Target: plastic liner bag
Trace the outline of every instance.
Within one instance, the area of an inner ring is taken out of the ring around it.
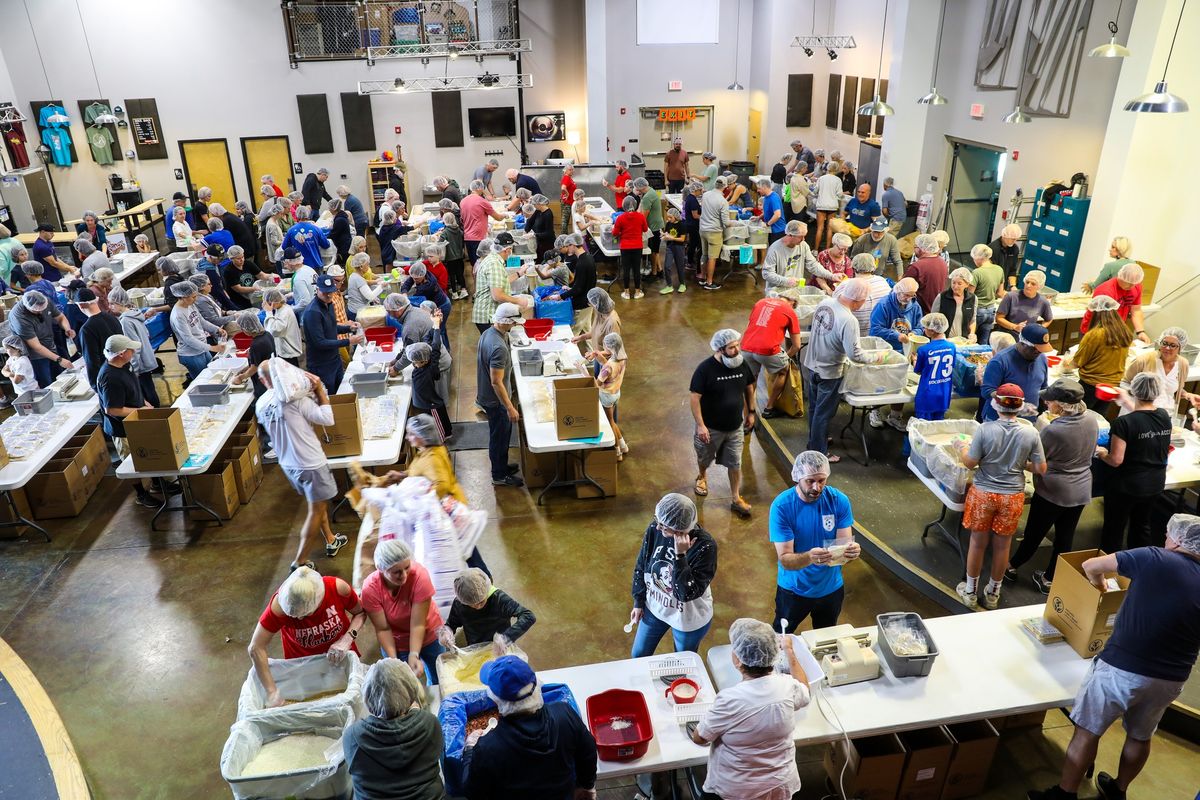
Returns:
[[[295,400],[312,394],[313,388],[304,371],[282,358],[272,357],[268,362],[271,379],[276,398],[283,403],[291,402]]]
[[[860,349],[866,352],[873,352],[890,350],[895,351],[891,344],[881,337],[869,336],[863,336],[859,338],[859,345]]]
[[[473,510],[451,496],[446,496],[441,502],[459,538],[461,552],[465,555],[469,555],[475,549],[487,523],[487,512],[481,509]]]
[[[749,235],[749,229],[747,224],[739,223],[735,223],[726,228],[724,234],[724,242],[727,244],[741,244],[747,242]]]
[[[484,690],[456,693],[442,699],[438,712],[443,734],[443,750],[442,769],[446,793],[451,796],[460,797],[465,795],[466,785],[466,774],[463,763],[463,753],[466,748],[467,726],[470,719],[480,714],[497,711],[497,707]],[[582,717],[574,696],[565,684],[548,683],[541,686],[544,704],[560,702],[568,703],[574,711]]]
[[[963,465],[958,453],[952,445],[942,445],[932,449],[930,455],[926,459],[930,473],[956,502],[961,502],[965,495],[972,478],[973,470]]]
[[[889,349],[889,352],[881,352],[877,357],[880,363],[866,363],[850,362],[846,370],[842,389],[845,394],[862,395],[886,394],[900,391],[905,387],[910,366],[907,360],[901,354]]]
[[[441,694],[443,698],[453,694],[469,691],[478,691],[485,688],[479,678],[479,673],[483,665],[497,657],[493,653],[493,642],[489,641],[444,652],[437,657],[436,666]],[[504,655],[513,655],[528,662],[528,655],[515,644],[509,644]]]
[[[411,241],[406,241],[396,240],[394,243],[394,248],[398,258],[408,260],[415,260],[420,258],[423,254],[425,245],[418,239]]]
[[[882,632],[887,645],[894,654],[902,656],[923,656],[929,654],[929,646],[923,631],[906,617],[898,616],[887,620],[882,625]]]
[[[342,748],[342,737],[355,718],[350,707],[325,707],[310,709],[280,709],[278,713],[240,720],[232,726],[220,758],[221,775],[228,784],[235,800],[252,800],[258,798],[321,798],[350,797],[352,786]],[[246,767],[258,754],[264,745],[293,734],[311,734],[328,737],[334,740],[325,752],[325,762],[317,766],[283,771],[274,774],[242,777]]]
[[[267,716],[301,710],[350,707],[356,719],[365,716],[362,693],[362,686],[367,668],[353,651],[348,651],[340,664],[332,664],[324,654],[290,659],[270,659],[268,663],[271,674],[282,697],[288,704],[274,708],[266,708],[267,692],[261,683],[254,668],[250,669],[238,699],[238,720],[260,716]]]
[[[908,435],[911,452],[928,462],[934,449],[944,445],[951,444],[960,439],[970,440],[979,427],[979,423],[972,419],[936,420],[937,421],[913,419],[909,420]]]

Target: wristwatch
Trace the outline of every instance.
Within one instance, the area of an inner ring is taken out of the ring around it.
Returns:
[[[356,629],[352,629],[348,632],[352,639],[356,639],[358,634],[358,630]]]

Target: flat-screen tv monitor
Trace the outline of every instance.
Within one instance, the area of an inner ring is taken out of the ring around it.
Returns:
[[[468,109],[469,131],[471,138],[508,137],[513,137],[517,134],[515,110],[511,107],[479,107]]]

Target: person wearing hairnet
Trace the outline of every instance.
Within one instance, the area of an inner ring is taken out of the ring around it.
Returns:
[[[325,654],[332,663],[340,663],[347,651],[359,652],[355,642],[366,618],[359,596],[345,580],[331,576],[322,576],[309,566],[301,566],[293,571],[272,596],[258,621],[247,649],[260,683],[267,694],[266,707],[280,706],[287,700],[298,700],[303,698],[283,698],[271,674],[267,647],[276,633],[281,634],[284,659]]]
[[[914,416],[921,420],[942,420],[950,406],[953,386],[953,371],[956,358],[956,346],[944,337],[948,324],[947,318],[941,313],[934,312],[922,317],[921,324],[925,335],[931,341],[919,347],[913,355],[914,370],[920,377],[914,400]],[[898,410],[891,413],[899,414]]]
[[[976,342],[976,301],[973,290],[975,282],[973,273],[964,267],[958,267],[950,273],[948,287],[933,300],[931,312],[941,313],[947,318],[948,327],[944,333],[946,337],[968,339],[970,343]]]
[[[591,312],[587,330],[576,334],[572,340],[572,344],[587,340],[587,351],[599,351],[603,349],[603,340],[609,333],[622,333],[621,320],[610,294],[604,288],[594,287],[587,292],[587,301]]]
[[[801,221],[797,219],[787,223],[783,236],[768,247],[762,264],[762,275],[766,292],[783,290],[800,286],[805,279],[806,270],[815,274],[824,270],[817,261],[805,239],[808,227]]]
[[[1115,277],[1095,287],[1093,296],[1108,296],[1118,300],[1118,315],[1131,326],[1136,338],[1150,345],[1151,341],[1145,330],[1144,313],[1142,307],[1143,282],[1145,277],[1144,270],[1137,262],[1122,265]],[[1080,328],[1081,333],[1086,333],[1090,326],[1092,314],[1085,313]]]
[[[1151,544],[1151,517],[1155,500],[1164,490],[1169,456],[1173,412],[1157,406],[1156,401],[1162,393],[1162,378],[1154,373],[1140,373],[1135,375],[1128,389],[1122,388],[1120,400],[1123,413],[1112,422],[1108,448],[1097,447],[1097,456],[1112,470],[1103,470],[1104,521],[1100,547],[1109,554],[1122,549],[1144,546]]]
[[[904,272],[904,277],[912,277],[919,285],[917,297],[922,313],[929,313],[934,299],[945,289],[948,282],[948,272],[947,263],[940,255],[941,249],[933,234],[919,234],[914,241],[914,260]]]
[[[76,334],[66,317],[45,295],[35,290],[25,292],[9,314],[8,323],[12,333],[20,337],[28,349],[35,377],[40,386],[49,386],[63,370],[72,366],[71,361],[56,350],[54,328],[58,325],[68,338],[74,338]]]
[[[915,278],[905,277],[895,283],[889,294],[876,302],[871,312],[869,335],[885,340],[896,352],[901,352],[908,343],[910,334],[925,335],[921,322],[922,310],[916,299],[919,287]],[[868,422],[872,428],[882,428],[886,424],[903,432],[907,429],[902,414],[903,404],[894,404],[885,419],[881,417],[878,409],[871,409],[868,414]]]
[[[742,339],[741,350],[753,374],[756,383],[764,367],[767,373],[767,399],[762,413],[763,419],[771,419],[781,415],[774,407],[783,391],[789,366],[802,346],[800,325],[796,311],[800,296],[798,289],[785,289],[774,297],[768,296],[756,302],[752,310]]]
[[[437,422],[443,442],[453,438],[452,423],[446,407],[447,395],[442,393],[443,375],[439,362],[441,357],[442,343],[439,331],[442,321],[440,313],[434,312],[433,323],[426,340],[409,344],[404,348],[403,359],[412,364],[411,382],[412,386],[412,412],[416,414],[431,414]],[[390,375],[399,375],[400,371],[395,364],[388,370]]]
[[[1087,407],[1102,415],[1107,412],[1112,401],[1099,399],[1095,394],[1097,384],[1118,385],[1122,379],[1133,338],[1132,332],[1117,314],[1118,304],[1115,299],[1102,295],[1091,299],[1088,304],[1088,310],[1093,313],[1092,325],[1063,365],[1063,369],[1077,369]]]
[[[843,282],[834,296],[823,300],[814,312],[809,343],[804,352],[805,395],[808,407],[809,425],[807,449],[826,453],[828,448],[827,432],[829,422],[836,413],[847,359],[867,364],[873,359],[860,346],[859,324],[854,315],[870,299],[870,288],[863,278],[853,278]],[[841,458],[835,455],[829,457],[830,462],[837,463]]]
[[[235,385],[240,385],[248,380],[252,381],[252,386],[256,400],[267,390],[258,377],[258,366],[276,355],[275,339],[267,332],[258,315],[258,310],[248,309],[238,312],[235,316],[235,320],[242,334],[251,337],[251,342],[247,350],[247,366],[233,376],[232,381]]]
[[[438,631],[439,641],[448,649],[454,648],[456,632],[462,627],[467,646],[491,642],[496,656],[504,655],[511,644],[527,632],[537,620],[534,613],[493,584],[490,575],[482,569],[472,567],[459,572],[454,579],[455,599],[452,604],[444,626]]]
[[[487,415],[489,430],[489,458],[493,485],[518,488],[524,485],[524,481],[517,475],[520,465],[508,462],[508,456],[512,427],[521,417],[510,391],[511,357],[508,334],[514,326],[524,324],[520,307],[512,303],[504,302],[497,306],[492,316],[492,325],[483,332],[477,344],[477,376],[476,403]]]
[[[436,659],[444,650],[436,636],[443,623],[439,610],[433,602],[435,590],[428,570],[415,560],[409,546],[402,539],[391,539],[378,543],[374,553],[375,570],[364,581],[361,592],[362,605],[371,621],[384,657],[405,660],[418,677],[424,677],[427,683],[437,685]]]
[[[1189,393],[1184,388],[1188,381],[1190,372],[1188,360],[1180,355],[1183,349],[1187,347],[1189,339],[1186,331],[1182,327],[1173,326],[1164,329],[1157,339],[1155,348],[1135,357],[1126,368],[1121,386],[1128,389],[1137,373],[1157,374],[1162,380],[1159,396],[1155,399],[1155,405],[1166,410],[1173,415],[1180,404],[1186,400],[1195,408],[1200,408],[1200,394]]]
[[[1022,289],[1012,288],[1000,301],[995,322],[995,329],[1007,331],[1015,336],[1028,324],[1048,325],[1053,317],[1053,309],[1049,299],[1040,293],[1045,284],[1045,274],[1040,270],[1032,269],[1022,278]]]
[[[1119,717],[1126,732],[1116,777],[1100,770],[1095,779],[1102,799],[1123,800],[1149,758],[1152,737],[1167,707],[1180,695],[1194,668],[1200,648],[1200,516],[1176,513],[1167,523],[1165,547],[1147,546],[1088,559],[1081,564],[1086,577],[1103,593],[1115,577],[1126,590],[1109,640],[1093,661],[1072,706],[1070,718],[1075,727],[1059,783],[1045,790],[1030,790],[1029,800],[1069,800],[1074,799],[1086,772],[1096,762],[1100,738]]]
[[[617,333],[610,333],[604,337],[604,349],[600,351],[592,351],[587,354],[587,358],[595,360],[600,368],[594,380],[599,391],[600,404],[613,430],[616,441],[616,461],[621,462],[629,449],[618,421],[618,406],[624,377],[628,366],[628,357],[621,335]]]
[[[563,287],[548,299],[558,298],[570,300],[573,312],[572,333],[577,336],[585,333],[591,326],[593,312],[588,299],[590,291],[596,287],[596,269],[594,260],[585,245],[582,233],[577,232],[564,235],[562,252],[570,268],[570,277],[569,284]]]
[[[437,717],[426,709],[426,690],[407,664],[397,659],[380,659],[368,670],[362,686],[363,699],[368,715],[355,721],[347,730],[342,740],[345,761],[353,786],[353,797],[359,800],[392,800],[397,797],[412,800],[444,800],[445,792],[441,777],[440,760],[443,750],[443,732]]]
[[[227,334],[223,329],[205,320],[195,305],[199,294],[195,284],[189,281],[183,281],[171,286],[171,292],[177,297],[169,316],[171,328],[177,343],[177,359],[187,372],[187,383],[193,381],[207,366],[214,352],[222,352],[223,344],[209,344],[209,335],[224,340]]]
[[[814,630],[836,625],[843,603],[844,591],[841,561],[826,546],[826,541],[835,540],[838,547],[844,546],[842,559],[855,560],[861,554],[860,546],[852,540],[853,513],[849,499],[843,492],[827,485],[831,470],[828,457],[819,451],[809,450],[797,455],[790,475],[796,486],[779,494],[771,504],[768,536],[775,548],[778,561],[774,627],[778,629],[783,618],[793,630],[811,614]]]
[[[809,704],[811,696],[807,677],[794,652],[794,637],[784,637],[783,649],[791,674],[776,673],[774,665],[780,650],[778,634],[762,621],[739,617],[730,627],[731,659],[742,678],[739,683],[718,692],[713,704],[695,728],[688,727],[690,739],[701,746],[710,745],[703,800],[726,798],[790,798],[802,788],[797,766],[794,740],[795,712]]]
[[[692,499],[677,493],[663,495],[655,509],[655,518],[646,529],[633,571],[632,588],[633,604],[629,620],[638,626],[632,649],[632,658],[652,655],[666,632],[671,631],[675,651],[697,651],[713,620],[713,605],[711,584],[717,570],[718,546],[714,538],[697,524],[697,509]]]
[[[860,336],[870,335],[871,316],[876,305],[891,295],[892,291],[892,284],[881,275],[877,274],[878,267],[875,257],[868,253],[860,253],[852,258],[851,263],[855,276],[863,279],[867,282],[869,289],[869,297],[863,307],[854,313],[859,325]]]
[[[111,310],[118,318],[124,335],[141,344],[131,362],[131,369],[137,377],[144,398],[153,407],[157,407],[161,404],[153,379],[153,374],[158,368],[158,363],[145,320],[156,315],[148,309],[136,308],[125,289],[118,287],[110,291],[109,300]]]
[[[742,517],[749,518],[752,506],[740,496],[742,454],[745,433],[753,430],[757,408],[755,397],[755,376],[740,351],[741,333],[732,329],[721,329],[713,335],[709,343],[714,355],[695,367],[690,384],[690,407],[695,424],[694,445],[698,467],[698,475],[693,486],[696,496],[705,496],[709,493],[707,471],[714,461],[728,470],[731,498],[730,509]]]

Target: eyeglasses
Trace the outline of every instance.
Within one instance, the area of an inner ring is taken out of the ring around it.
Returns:
[[[1181,345],[1177,343],[1174,344],[1165,342],[1160,342],[1160,349],[1166,349],[1179,350],[1181,347]]]

